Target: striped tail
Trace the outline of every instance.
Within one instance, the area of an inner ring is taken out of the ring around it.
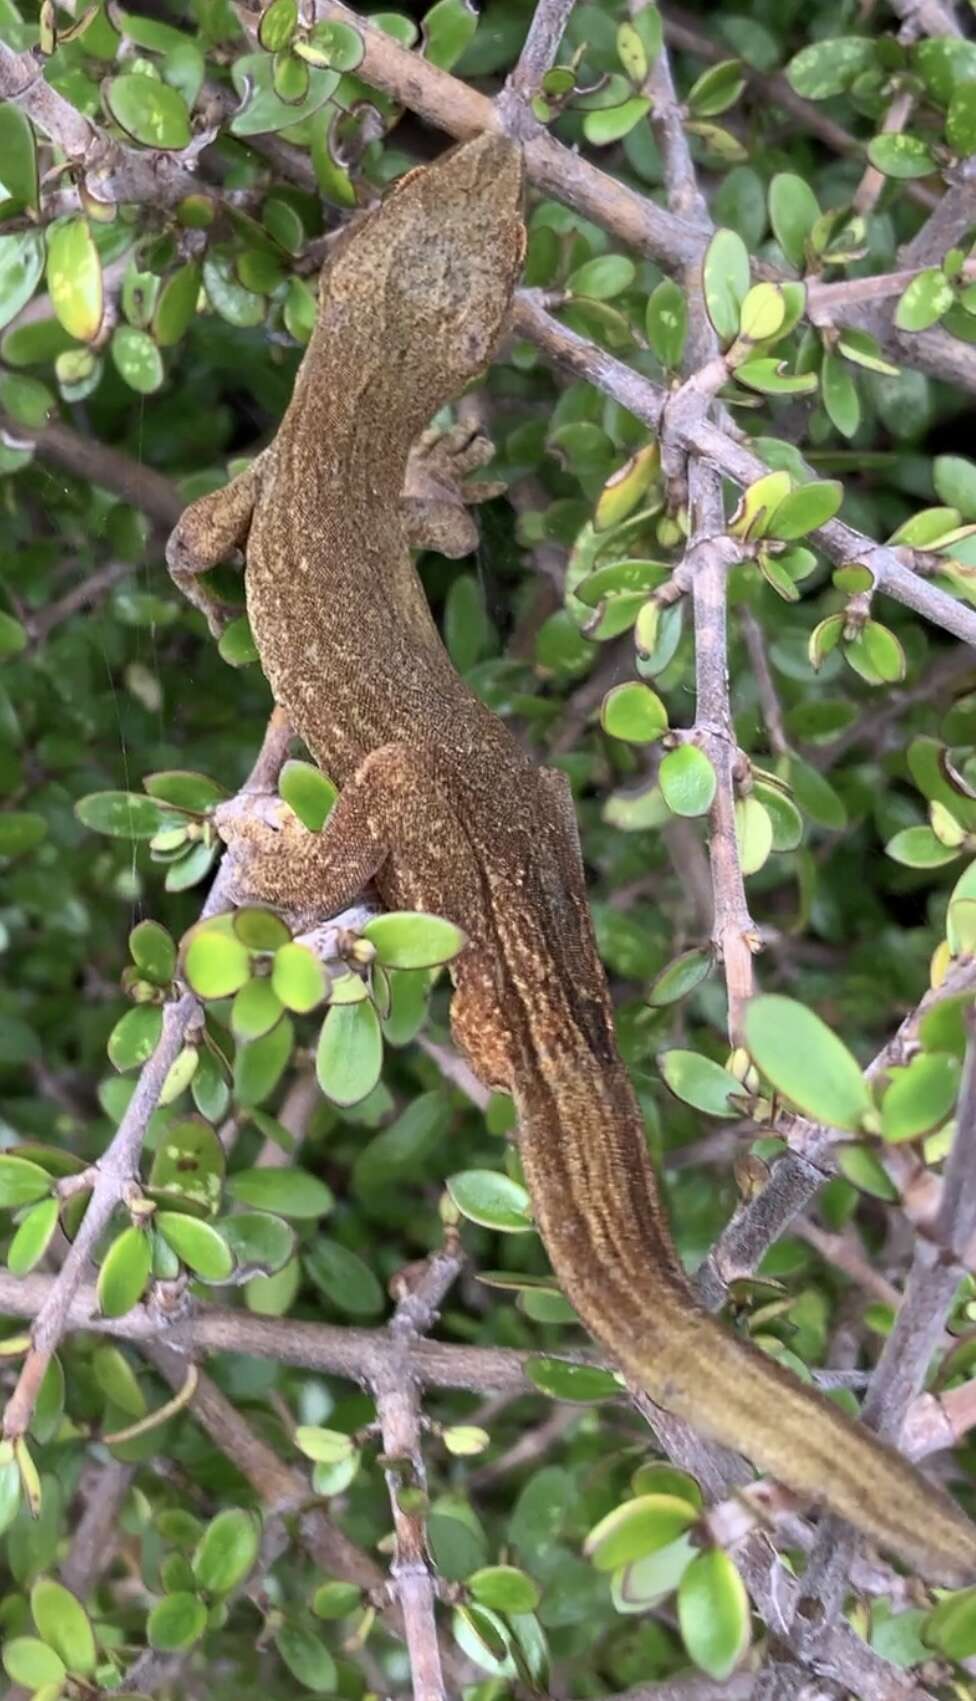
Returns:
[[[976,1578],[976,1529],[945,1492],[934,1486],[898,1453],[762,1352],[723,1327],[699,1306],[679,1265],[665,1222],[647,1152],[640,1110],[622,1065],[562,1057],[525,1060],[516,1092],[521,1131],[520,1149],[537,1219],[556,1275],[587,1328],[652,1400],[719,1442],[733,1448],[807,1500],[840,1515],[935,1582],[957,1585]]]

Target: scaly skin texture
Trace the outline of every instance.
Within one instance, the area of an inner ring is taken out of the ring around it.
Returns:
[[[541,1232],[558,1278],[586,1325],[652,1399],[746,1456],[812,1501],[836,1512],[935,1579],[957,1583],[976,1574],[976,1527],[899,1455],[699,1308],[675,1255],[647,1154],[642,1116],[616,1047],[608,989],[594,943],[571,799],[562,775],[538,768],[456,674],[432,621],[408,548],[426,534],[459,554],[471,547],[471,525],[436,446],[426,438],[419,463],[410,450],[432,415],[486,368],[505,322],[523,251],[521,154],[513,142],[487,133],[401,181],[380,208],[363,216],[337,246],[321,282],[318,321],[277,438],[238,480],[188,509],[170,543],[173,575],[199,606],[208,606],[193,575],[244,547],[248,609],[261,660],[275,696],[320,766],[340,784],[340,798],[322,834],[308,834],[288,812],[224,809],[218,823],[237,860],[240,893],[307,917],[336,913],[374,879],[385,904],[445,915],[464,929],[469,942],[453,967],[452,1032],[481,1080],[515,1098],[524,1166]],[[456,473],[479,463],[479,447],[453,439]]]

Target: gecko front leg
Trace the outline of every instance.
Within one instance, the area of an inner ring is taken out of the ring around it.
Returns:
[[[201,585],[199,576],[228,558],[236,550],[245,550],[253,512],[267,468],[266,450],[228,484],[198,499],[186,508],[167,542],[166,557],[169,572],[179,590],[205,617],[212,635],[218,638],[228,620],[235,612]]]
[[[490,499],[506,489],[503,483],[488,480],[464,482],[468,474],[485,466],[494,457],[494,446],[481,430],[460,424],[445,430],[430,426],[416,442],[409,456],[401,506],[409,546],[413,549],[433,549],[453,560],[475,552],[479,542],[478,528],[468,508]]]

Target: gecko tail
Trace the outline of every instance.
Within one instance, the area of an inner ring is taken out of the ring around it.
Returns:
[[[586,1058],[578,1065],[563,1058],[550,1065],[537,1061],[516,1088],[522,1160],[541,1232],[558,1280],[588,1329],[652,1400],[711,1438],[739,1452],[809,1502],[840,1516],[933,1581],[956,1587],[976,1579],[976,1527],[947,1495],[890,1446],[760,1350],[718,1323],[697,1303],[674,1252],[646,1149],[643,1120],[625,1070]]]

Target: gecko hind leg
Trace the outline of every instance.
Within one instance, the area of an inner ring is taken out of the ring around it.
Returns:
[[[266,451],[225,486],[202,497],[188,506],[168,539],[166,550],[167,567],[174,582],[185,597],[205,615],[212,635],[218,638],[228,619],[238,612],[221,601],[200,584],[199,576],[228,558],[234,551],[245,549]]]
[[[442,914],[458,884],[458,862],[463,859],[463,843],[451,802],[424,753],[397,743],[372,751],[344,786],[321,832],[306,829],[287,806],[275,798],[243,794],[218,808],[214,822],[228,846],[234,867],[232,889],[236,902],[259,901],[311,923],[321,922],[354,902],[371,880],[382,873],[381,887],[390,889],[394,903]]]
[[[514,1053],[502,1021],[495,966],[483,947],[488,925],[478,868],[449,796],[425,753],[394,743],[371,753],[344,787],[321,833],[310,832],[279,799],[243,795],[217,809],[215,820],[234,864],[230,895],[235,903],[262,902],[282,911],[295,933],[310,929],[354,903],[375,877],[389,906],[416,909],[447,917],[464,930],[469,944],[450,968],[455,985],[450,1021],[455,1040],[483,1083],[511,1091]]]

